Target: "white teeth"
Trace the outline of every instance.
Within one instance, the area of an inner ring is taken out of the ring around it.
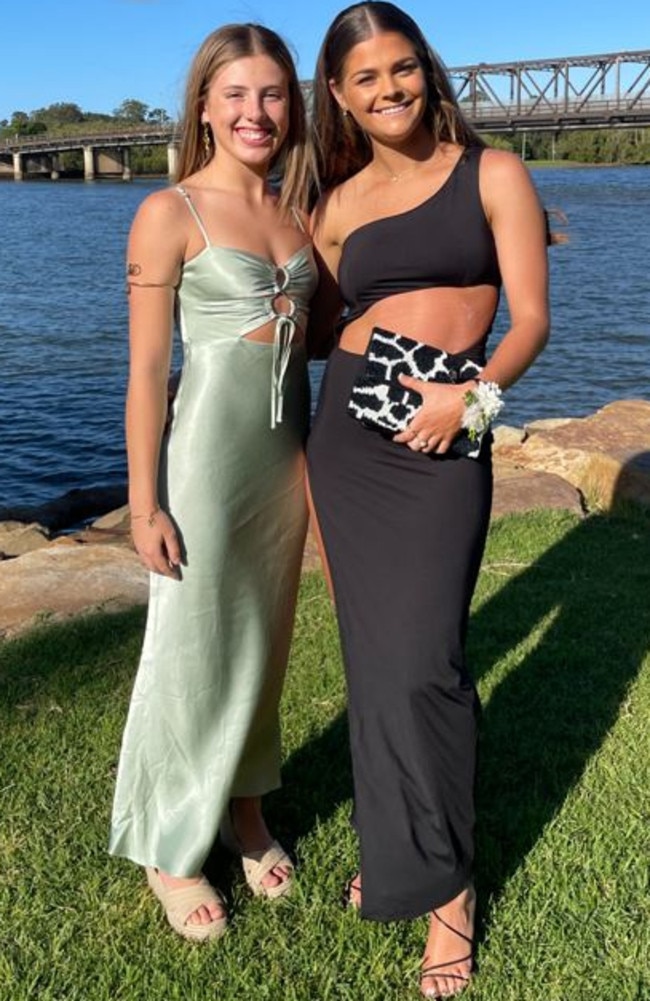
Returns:
[[[239,129],[239,133],[243,138],[253,140],[260,140],[264,139],[268,137],[269,133],[265,131],[259,131]]]
[[[398,114],[405,110],[409,106],[405,104],[401,104],[399,105],[393,106],[384,109],[380,109],[378,113],[384,115],[391,115]]]

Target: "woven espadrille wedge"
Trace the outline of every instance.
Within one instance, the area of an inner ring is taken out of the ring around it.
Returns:
[[[162,905],[167,919],[172,928],[181,936],[191,941],[204,941],[217,939],[225,932],[228,920],[225,911],[225,903],[220,893],[202,876],[200,882],[189,886],[173,888],[165,884],[158,870],[151,867],[146,867],[147,881],[152,891]],[[203,905],[207,905],[217,903],[224,912],[223,916],[206,924],[192,923],[188,921],[191,914]]]

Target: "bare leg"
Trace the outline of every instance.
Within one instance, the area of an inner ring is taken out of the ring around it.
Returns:
[[[265,850],[271,846],[273,839],[267,827],[262,813],[260,797],[239,797],[231,800],[231,819],[233,831],[239,845],[244,853]],[[284,882],[290,874],[290,870],[284,866],[280,865],[271,870],[262,880],[262,885],[272,888]]]

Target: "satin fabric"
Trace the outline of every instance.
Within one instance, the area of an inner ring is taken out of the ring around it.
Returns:
[[[280,744],[278,708],[290,640],[306,525],[303,448],[308,423],[309,393],[304,347],[287,342],[286,317],[277,318],[274,303],[279,287],[293,304],[293,320],[303,323],[317,277],[311,247],[303,247],[280,268],[264,258],[245,251],[206,244],[205,249],[185,265],[178,294],[184,361],[169,434],[163,442],[159,477],[160,503],[176,523],[184,555],[180,581],[151,574],[149,608],[144,643],[125,730],[117,777],[109,852],[181,877],[198,874],[213,844],[230,797],[266,794],[280,783]],[[246,339],[246,335],[276,317],[275,344]]]

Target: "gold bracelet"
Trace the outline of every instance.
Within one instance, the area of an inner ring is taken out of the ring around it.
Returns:
[[[136,515],[131,515],[130,518],[131,522],[141,519],[146,519],[148,527],[154,527],[156,519],[156,515],[160,512],[160,507],[158,506],[148,514]]]

